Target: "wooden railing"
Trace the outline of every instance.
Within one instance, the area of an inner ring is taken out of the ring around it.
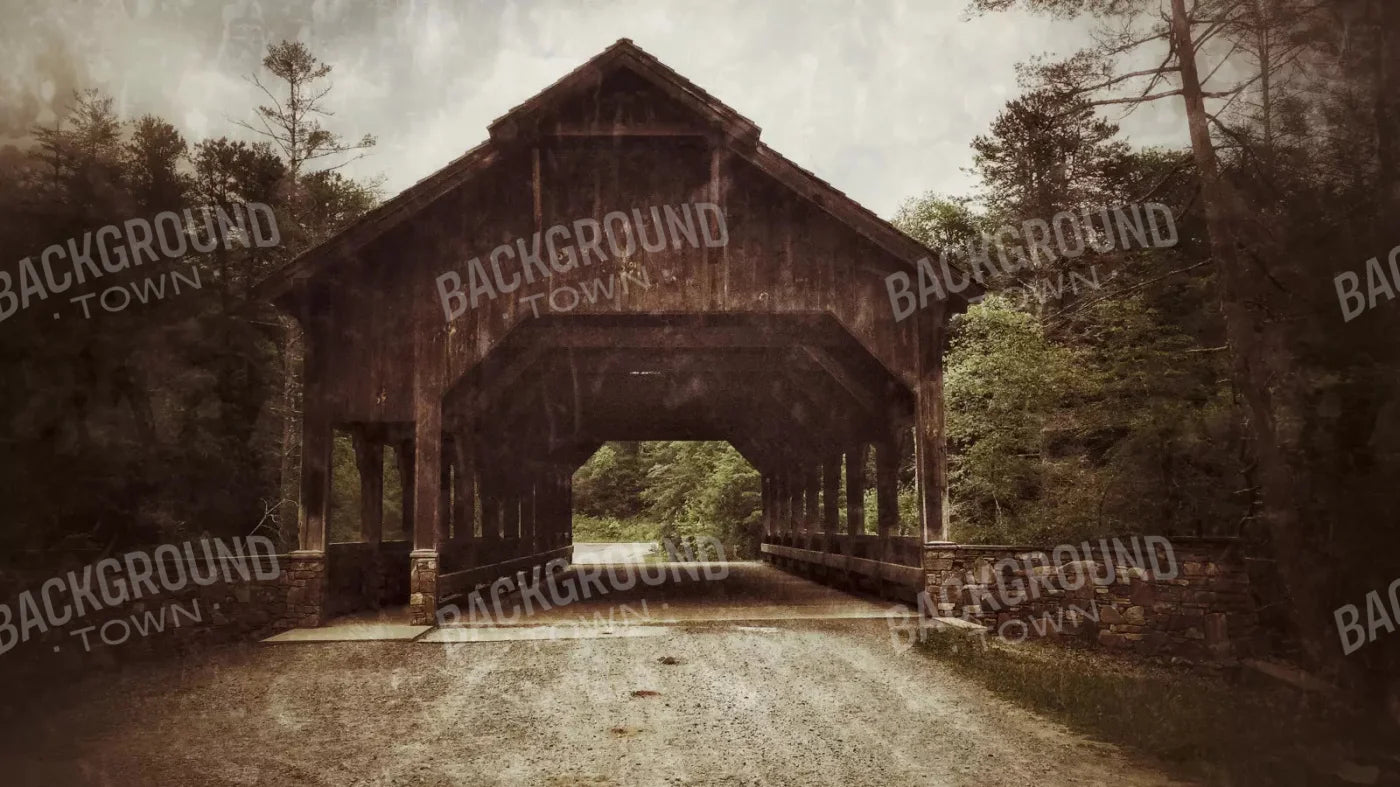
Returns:
[[[470,592],[504,577],[510,577],[522,571],[530,576],[536,566],[544,566],[552,560],[563,559],[566,563],[571,561],[573,548],[572,544],[537,553],[520,554],[521,545],[519,540],[473,539],[469,544],[474,550],[474,559],[469,567],[440,574],[438,578],[438,598],[444,601]]]
[[[853,536],[834,533],[812,532],[798,532],[765,535],[761,550],[767,558],[781,564],[785,561],[819,569],[818,573],[829,577],[833,574],[848,580],[858,576],[897,586],[901,591],[908,589],[921,590],[926,582],[922,561],[923,545],[918,537],[907,537],[867,535]]]

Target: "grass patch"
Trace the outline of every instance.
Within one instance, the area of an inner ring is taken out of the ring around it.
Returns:
[[[620,519],[613,517],[600,517],[578,514],[573,514],[573,539],[578,542],[654,542],[660,539],[661,526],[657,522],[639,519]]]
[[[1008,645],[988,638],[986,647],[962,635],[929,631],[921,650],[997,693],[1093,738],[1133,748],[1155,758],[1174,775],[1219,785],[1314,785],[1335,783],[1330,775],[1343,760],[1394,767],[1376,756],[1385,749],[1373,724],[1317,697],[1305,696],[1292,688],[1241,683],[1238,671],[1211,672],[1146,664],[1096,652],[1039,643]]]

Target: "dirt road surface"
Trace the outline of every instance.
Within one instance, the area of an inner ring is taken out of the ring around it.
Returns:
[[[91,677],[57,690],[0,739],[0,783],[11,785],[753,785],[1154,785],[1175,783],[1118,748],[1086,740],[973,684],[916,650],[901,653],[893,646],[882,603],[871,603],[752,564],[729,572],[717,604],[714,581],[706,593],[642,586],[580,603],[578,613],[596,622],[559,633],[560,612],[547,628],[526,618],[494,641],[260,644]],[[756,619],[738,620],[747,604]],[[787,609],[808,614],[781,620]]]

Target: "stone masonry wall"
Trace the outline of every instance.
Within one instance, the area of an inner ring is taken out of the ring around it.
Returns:
[[[1031,637],[1068,638],[1108,650],[1152,656],[1174,657],[1193,662],[1239,658],[1257,650],[1258,628],[1241,548],[1234,539],[1127,537],[1052,548],[934,544],[925,548],[927,596],[920,598],[924,615],[960,617],[986,626],[995,634],[1014,641]]]
[[[65,674],[112,667],[155,656],[189,654],[210,646],[254,641],[302,624],[310,619],[310,602],[317,592],[323,561],[297,553],[276,556],[276,574],[270,577],[251,572],[246,580],[238,570],[238,561],[222,559],[198,563],[199,575],[207,577],[212,567],[216,580],[204,586],[190,580],[174,591],[156,582],[157,593],[85,610],[80,616],[74,608],[71,619],[61,625],[30,629],[27,636],[0,655],[0,675],[15,685]],[[6,574],[7,599],[14,623],[19,623],[19,595],[26,590],[42,605],[40,589],[50,578],[65,577],[70,569],[82,573],[81,565],[58,570],[11,571]],[[67,593],[57,594],[64,605],[72,601]]]
[[[411,623],[417,625],[430,625],[435,622],[438,603],[438,588],[437,581],[439,566],[437,551],[424,550],[410,553],[411,566],[409,608]]]

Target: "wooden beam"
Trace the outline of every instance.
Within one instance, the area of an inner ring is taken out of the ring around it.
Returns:
[[[537,344],[521,351],[509,353],[506,363],[498,372],[482,375],[482,381],[476,393],[470,400],[470,406],[474,414],[484,413],[494,405],[497,399],[514,385],[516,381],[545,355],[545,347]]]
[[[873,414],[879,414],[880,408],[877,398],[868,388],[857,380],[825,349],[804,344],[801,349],[835,380],[864,409]]]
[[[578,124],[559,124],[544,127],[541,136],[570,137],[710,137],[714,133],[707,128],[678,123],[662,122],[612,124],[600,123]]]
[[[631,348],[658,348],[671,350],[729,348],[786,348],[803,342],[829,345],[839,345],[848,342],[849,338],[793,322],[764,321],[764,325],[748,326],[723,325],[703,327],[635,326],[539,325],[541,319],[528,329],[542,344],[563,349],[590,350]]]

